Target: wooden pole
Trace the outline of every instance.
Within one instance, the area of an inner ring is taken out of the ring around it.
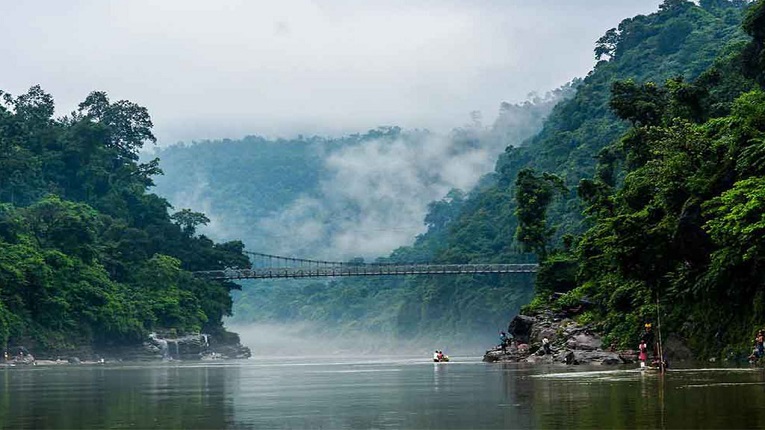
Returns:
[[[661,373],[665,373],[665,366],[664,364],[663,349],[661,332],[660,313],[660,306],[659,295],[657,291],[657,297],[656,301],[657,307],[657,320],[658,342],[658,346],[660,369]]]

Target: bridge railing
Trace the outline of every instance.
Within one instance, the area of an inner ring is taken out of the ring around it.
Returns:
[[[230,269],[199,272],[195,272],[196,275],[210,279],[223,280],[248,279],[283,278],[335,277],[356,276],[390,276],[413,275],[438,275],[534,273],[538,271],[538,265],[534,264],[450,264],[446,265],[416,264],[403,265],[393,264],[388,265],[366,264],[344,264],[309,267],[273,267],[242,269]]]

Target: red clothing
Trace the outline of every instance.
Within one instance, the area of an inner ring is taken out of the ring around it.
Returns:
[[[646,361],[647,359],[647,348],[644,342],[639,345],[639,352],[640,350],[639,356],[639,360],[642,361]]]

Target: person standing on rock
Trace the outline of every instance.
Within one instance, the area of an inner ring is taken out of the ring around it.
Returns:
[[[545,336],[542,340],[542,343],[543,349],[546,355],[550,355],[551,353],[551,348],[549,339],[546,337]]]
[[[641,369],[646,367],[647,353],[647,346],[645,341],[641,339],[641,342],[638,348],[639,350],[639,359]]]
[[[652,323],[646,323],[644,327],[645,327],[645,331],[641,337],[641,341],[645,343],[647,348],[651,350],[654,356],[658,356],[658,348],[655,347],[654,342],[654,334],[652,330]]]
[[[508,344],[508,339],[506,334],[503,330],[500,333],[500,345],[503,353],[506,353],[506,349]]]

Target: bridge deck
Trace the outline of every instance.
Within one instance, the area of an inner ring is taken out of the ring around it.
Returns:
[[[223,280],[247,279],[284,278],[333,277],[354,276],[390,276],[413,275],[446,275],[469,274],[502,274],[535,273],[538,269],[538,265],[534,264],[468,264],[446,265],[424,265],[420,264],[410,265],[349,265],[309,267],[258,268],[246,269],[230,269],[214,271],[196,272],[197,275],[210,279]]]

